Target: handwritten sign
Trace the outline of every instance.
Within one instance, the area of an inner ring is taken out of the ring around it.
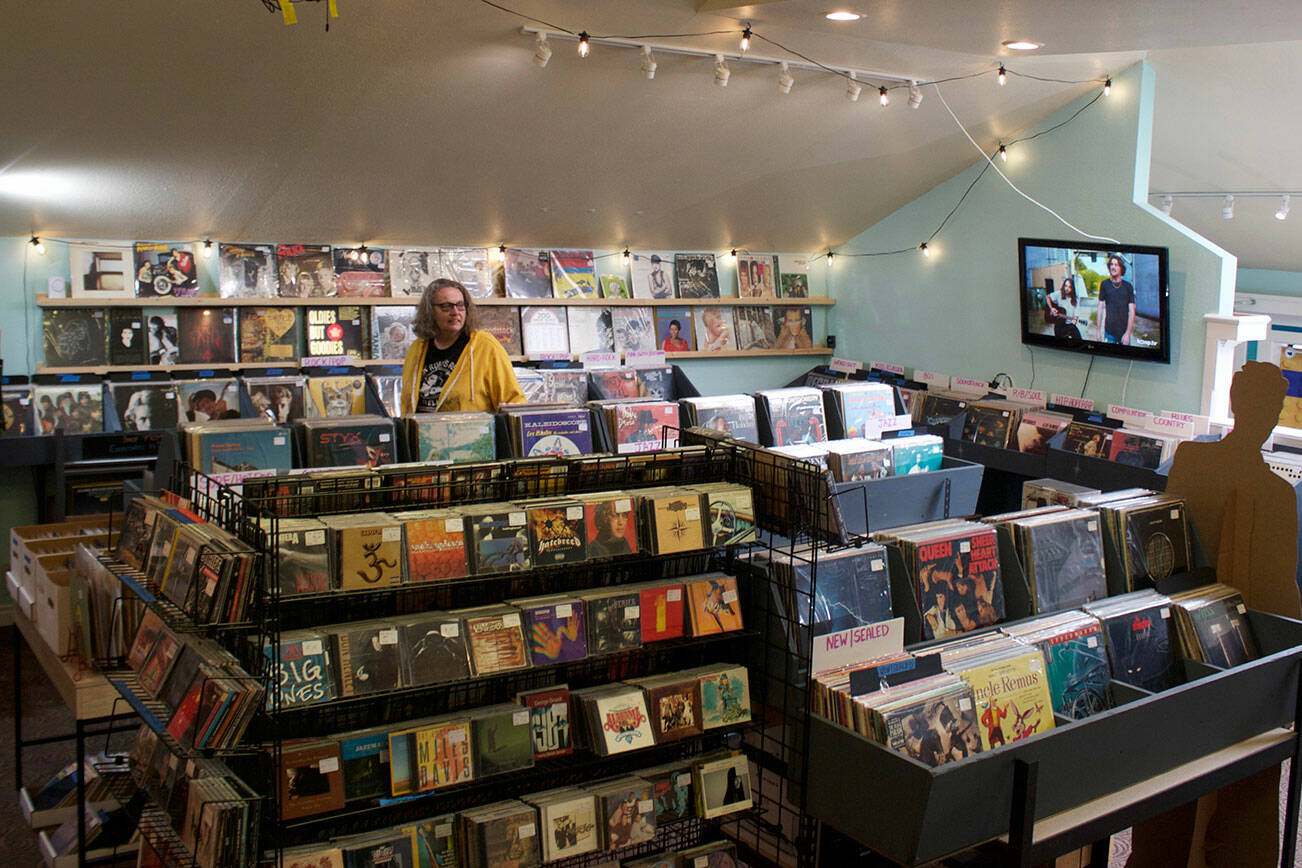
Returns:
[[[856,627],[816,637],[813,642],[811,669],[815,675],[832,669],[861,664],[874,658],[902,652],[904,635],[904,618],[896,618],[888,621]]]
[[[630,351],[625,354],[625,364],[630,367],[637,366],[661,366],[666,364],[666,353],[662,350],[645,350],[641,351]]]
[[[917,381],[941,388],[948,389],[950,384],[950,376],[939,373],[915,369],[913,375],[913,379]]]
[[[829,367],[834,371],[850,374],[862,369],[862,363],[854,360],[835,357],[829,362]]]
[[[989,390],[988,382],[983,380],[968,378],[955,377],[951,379],[951,389],[955,391],[973,394],[985,395]]]
[[[618,367],[620,363],[620,357],[618,353],[612,352],[606,352],[593,351],[583,353],[580,357],[583,367],[593,369]]]
[[[875,440],[880,439],[882,433],[887,432],[911,429],[914,423],[911,415],[905,414],[887,418],[869,419],[864,420],[864,429],[863,438]]]
[[[357,360],[351,357],[344,355],[339,356],[328,356],[306,357],[302,358],[300,362],[301,366],[306,367],[325,367],[348,366],[355,364]]]
[[[1059,394],[1055,394],[1051,396],[1050,403],[1063,407],[1088,411],[1092,412],[1095,408],[1094,400]]]
[[[1186,439],[1192,439],[1195,435],[1195,426],[1193,421],[1173,418],[1158,415],[1152,416],[1148,419],[1147,429],[1156,433],[1167,434]]]
[[[880,361],[872,361],[870,364],[870,370],[880,370],[886,372],[903,376],[905,375],[905,368],[901,365],[894,364]]]
[[[1017,388],[1010,388],[1008,391],[1008,397],[1012,400],[1023,403],[1032,404],[1042,407],[1046,405],[1048,396],[1045,391]]]
[[[529,360],[546,361],[569,361],[571,358],[571,354],[565,351],[541,351],[528,354]]]
[[[1126,424],[1130,424],[1136,427],[1145,428],[1153,416],[1152,412],[1111,404],[1108,407],[1107,414],[1110,418],[1119,420]]]

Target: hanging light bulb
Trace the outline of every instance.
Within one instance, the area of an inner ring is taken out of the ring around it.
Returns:
[[[847,99],[852,102],[857,102],[860,96],[863,86],[857,83],[857,74],[853,71],[849,71],[847,84],[846,95]]]
[[[794,79],[789,72],[788,62],[784,61],[780,65],[780,73],[778,79],[778,88],[781,93],[785,94],[789,94],[794,83]]]
[[[908,91],[908,106],[912,109],[918,109],[923,100],[923,94],[921,89],[915,81],[910,81]]]
[[[748,50],[750,45],[751,29],[749,25],[746,25],[743,30],[740,42],[740,50],[744,52]]]
[[[737,251],[734,247],[730,252],[729,257],[730,262],[735,263],[737,259]]]
[[[1002,87],[1006,84],[1006,68],[1001,64],[1000,64],[997,77],[998,84]]]
[[[1234,213],[1234,197],[1231,195],[1226,195],[1223,201],[1222,212],[1222,219],[1229,220],[1233,219]]]
[[[500,256],[504,259],[507,251],[507,248],[505,244],[500,244],[498,248],[498,252]]]
[[[1112,87],[1112,81],[1110,77],[1108,77],[1105,82],[1103,92],[1104,96],[1110,96],[1111,91]]]
[[[826,254],[826,260],[829,267],[833,264],[834,253],[829,250]]]
[[[727,87],[730,77],[730,69],[722,54],[716,54],[714,66],[714,84],[720,87]]]
[[[1284,194],[1282,200],[1282,204],[1280,208],[1275,214],[1275,218],[1281,221],[1286,220],[1289,214],[1290,204],[1290,194]]]
[[[549,44],[545,33],[539,32],[536,38],[536,45],[533,60],[534,64],[540,68],[545,68],[550,60],[552,55],[552,50]]]
[[[1173,208],[1173,197],[1169,195],[1162,197],[1162,201],[1161,210],[1163,214],[1169,216]]]
[[[884,107],[889,105],[889,97],[887,89],[885,86],[879,86],[879,99],[880,105]]]
[[[623,266],[627,266],[630,264],[631,256],[630,252],[626,247],[622,254],[621,258]]]
[[[1006,162],[1008,157],[1006,146],[1002,143],[1000,143],[998,149],[998,156],[1000,157],[1001,161]]]
[[[920,251],[924,257],[930,257],[931,252],[926,242],[922,242],[919,246]]]
[[[44,255],[45,251],[44,244],[38,236],[32,235],[29,243],[38,255]]]
[[[214,251],[214,245],[211,239],[206,239],[203,243],[202,253],[205,258],[211,258]]]
[[[651,45],[643,45],[641,51],[642,55],[641,64],[641,69],[645,76],[649,80],[654,79],[658,67],[658,63],[654,58]]]
[[[589,34],[585,31],[581,31],[579,35],[578,49],[578,53],[581,58],[586,58],[590,52],[590,39]]]

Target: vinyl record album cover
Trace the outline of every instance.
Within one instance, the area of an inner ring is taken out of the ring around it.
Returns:
[[[332,249],[335,289],[338,297],[385,297],[389,294],[386,250],[379,248],[360,247],[356,248],[336,248]]]
[[[551,250],[550,255],[551,278],[555,298],[598,298],[598,289],[594,266],[594,259],[592,250]]]
[[[775,298],[778,278],[777,257],[770,255],[738,254],[737,261],[739,296],[743,298]]]
[[[285,297],[307,298],[316,297],[327,297],[336,295],[334,280],[333,258],[329,245],[280,244],[276,247],[280,281],[280,296]]]
[[[236,362],[236,312],[234,308],[210,308],[182,307],[177,310],[180,360],[185,364],[230,364]]]
[[[477,247],[447,247],[439,249],[439,276],[460,282],[473,298],[487,298],[495,295],[494,287],[488,249]]]
[[[738,350],[774,349],[776,337],[771,313],[768,308],[755,305],[747,305],[734,307],[735,330]]]
[[[477,309],[480,328],[490,334],[501,343],[509,356],[520,356],[524,354],[521,331],[520,309],[514,306],[489,306],[485,305]]]
[[[109,298],[116,299],[136,297],[134,246],[128,243],[118,244],[108,242],[70,242],[69,246],[71,284],[70,292],[71,298],[88,300]]]
[[[657,307],[655,310],[658,348],[667,352],[680,352],[696,350],[696,346],[691,309],[683,307]]]
[[[710,253],[676,253],[674,261],[679,298],[716,298],[720,296],[719,284],[714,255]]]
[[[656,337],[655,319],[650,307],[621,307],[612,308],[612,324],[615,352],[624,353],[650,351],[658,348]]]
[[[309,357],[348,357],[356,359],[366,358],[369,330],[367,322],[368,309],[354,304],[324,307],[308,307],[303,310],[306,327],[305,355]]]
[[[107,354],[105,314],[104,309],[78,308],[47,308],[42,311],[43,328],[44,364],[50,367],[85,367],[107,364]]]
[[[198,295],[197,269],[193,244],[182,242],[136,242],[135,247],[136,293],[138,297],[189,297]]]
[[[224,298],[270,298],[279,295],[279,277],[274,246],[269,244],[242,244],[220,243],[218,247],[219,294]]]
[[[434,248],[418,248],[404,249],[390,248],[389,253],[389,276],[392,296],[419,299],[430,284],[441,275],[439,268],[439,251]]]
[[[552,294],[550,255],[548,251],[536,249],[508,248],[504,255],[505,281],[506,296],[514,298],[551,298]]]
[[[416,313],[416,306],[376,306],[371,309],[372,325],[371,358],[403,362],[409,348],[415,339],[415,333],[411,325]]]
[[[148,356],[144,314],[142,308],[121,308],[116,307],[108,309],[108,361],[109,365],[128,366],[142,366],[146,363]]]
[[[283,307],[240,307],[239,312],[239,361],[250,363],[277,362],[293,362],[299,357],[300,329],[299,313],[295,308]]]
[[[676,297],[673,276],[674,266],[674,254],[667,252],[632,253],[630,260],[632,294],[633,298],[658,299],[667,299]]]

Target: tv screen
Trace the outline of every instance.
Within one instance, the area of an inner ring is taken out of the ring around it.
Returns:
[[[1168,248],[1121,244],[1117,245],[1021,238],[1019,242],[1020,290],[1023,343],[1126,358],[1170,363]]]

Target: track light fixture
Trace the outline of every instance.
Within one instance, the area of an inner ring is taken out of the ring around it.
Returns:
[[[642,55],[641,64],[641,69],[645,76],[649,80],[654,79],[658,67],[658,63],[655,59],[650,45],[643,45],[641,51]]]
[[[1234,211],[1235,201],[1233,195],[1226,195],[1223,201],[1222,210],[1222,218],[1226,220],[1231,220],[1234,216]]]
[[[1282,198],[1282,204],[1279,210],[1276,211],[1275,216],[1276,219],[1281,221],[1286,220],[1289,214],[1290,204],[1290,194],[1285,194]]]
[[[750,46],[751,30],[750,26],[746,25],[743,30],[740,42],[740,50],[744,52],[748,50]]]
[[[879,99],[880,105],[884,107],[889,105],[889,97],[887,89],[885,86],[879,86]]]
[[[729,81],[731,72],[729,67],[725,59],[722,54],[716,54],[714,66],[714,84],[720,87],[726,87]]]
[[[862,89],[862,85],[858,84],[857,79],[857,74],[853,71],[848,72],[848,78],[846,94],[847,99],[853,102],[857,102],[860,96]]]
[[[536,38],[536,44],[533,59],[534,64],[540,68],[545,68],[549,62],[553,53],[548,41],[545,33],[539,32]]]
[[[586,58],[590,52],[590,39],[589,34],[585,31],[581,31],[579,35],[578,49],[578,53],[581,58]]]
[[[1007,76],[1006,68],[1001,63],[998,69],[997,80],[1000,87],[1004,86],[1006,84]]]
[[[780,71],[778,79],[778,88],[781,93],[785,94],[789,94],[794,83],[794,79],[789,72],[788,62],[784,61],[780,65]]]
[[[32,235],[29,242],[30,246],[34,249],[37,254],[44,255],[45,249],[43,243],[39,237],[35,235]]]
[[[923,94],[921,89],[916,82],[910,81],[908,89],[908,106],[912,109],[918,109],[923,100]]]

